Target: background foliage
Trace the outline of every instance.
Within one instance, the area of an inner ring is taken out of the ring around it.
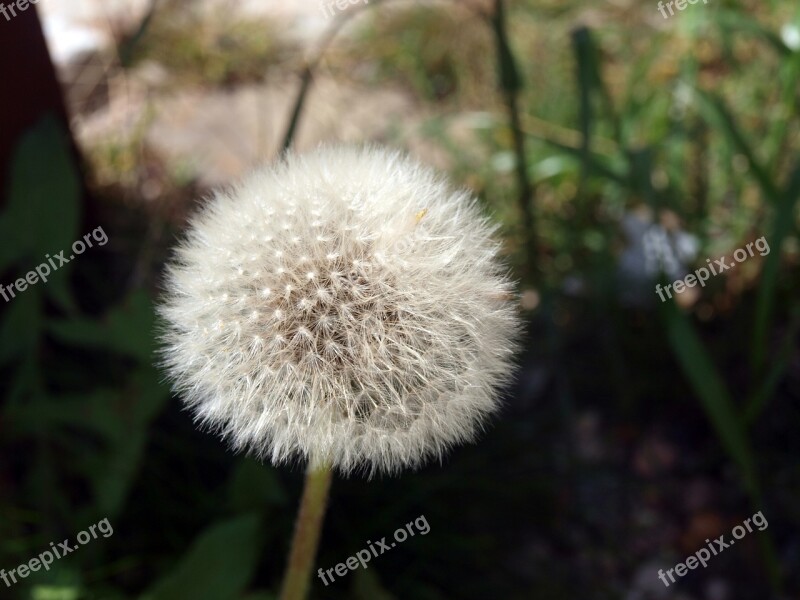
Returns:
[[[315,586],[318,598],[654,598],[664,591],[654,572],[671,566],[761,509],[770,525],[675,584],[684,598],[796,598],[800,593],[800,375],[798,277],[800,12],[793,2],[722,1],[694,5],[663,23],[655,5],[583,9],[578,2],[511,1],[499,18],[491,3],[412,5],[374,2],[354,34],[313,67],[365,85],[402,87],[427,111],[421,137],[446,161],[453,180],[474,190],[503,225],[510,260],[516,271],[530,332],[517,383],[507,393],[506,408],[477,445],[456,449],[443,463],[392,479],[335,481],[318,564],[327,569],[423,513],[432,528],[329,587]],[[299,495],[301,469],[276,469],[233,454],[209,434],[197,431],[163,382],[154,360],[159,270],[182,218],[157,220],[165,235],[152,238],[153,214],[113,202],[132,193],[141,156],[124,148],[88,150],[94,193],[112,208],[102,215],[110,244],[95,248],[4,306],[0,318],[0,368],[4,397],[0,410],[0,567],[8,570],[106,517],[115,535],[92,542],[0,596],[41,600],[149,598],[267,600],[277,591]],[[70,157],[67,135],[54,119],[44,119],[23,138],[10,165],[11,183],[0,219],[0,282],[9,283],[85,234],[78,190],[83,173]],[[122,49],[131,63],[165,54],[176,85],[233,86],[299,65],[290,48],[237,20],[225,34],[199,35],[197,16],[177,19],[173,2]],[[764,235],[772,250],[711,281],[692,302],[657,304],[651,282],[630,302],[631,282],[619,278],[620,255],[627,243],[620,224],[631,213],[693,233],[699,241],[695,268]],[[175,204],[202,191],[177,176],[165,183],[165,195]],[[390,143],[405,146],[410,134],[399,126]],[[304,119],[302,95],[296,117]]]

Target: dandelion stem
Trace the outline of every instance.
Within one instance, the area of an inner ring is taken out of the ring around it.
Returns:
[[[303,600],[307,597],[312,569],[317,551],[321,530],[327,503],[332,473],[330,465],[315,465],[311,462],[307,470],[304,489],[297,518],[293,540],[279,600]]]

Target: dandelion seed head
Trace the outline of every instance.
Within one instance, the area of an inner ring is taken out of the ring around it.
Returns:
[[[181,396],[201,423],[219,432],[237,447],[279,464],[297,458],[331,463],[341,471],[394,472],[440,456],[452,445],[473,439],[488,416],[498,408],[498,389],[510,379],[520,324],[493,227],[468,192],[455,191],[433,172],[398,153],[382,149],[330,147],[305,155],[288,155],[283,161],[255,173],[231,190],[219,192],[193,220],[168,269],[160,313],[164,322],[162,359]]]

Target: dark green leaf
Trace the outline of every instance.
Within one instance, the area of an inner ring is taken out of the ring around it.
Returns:
[[[26,257],[26,269],[47,262],[47,254],[54,255],[63,250],[66,258],[72,254],[71,245],[78,235],[80,178],[69,143],[68,134],[55,117],[48,115],[24,135],[12,159],[10,192],[6,210],[0,218],[0,229],[5,235],[3,243],[11,248],[0,253],[0,269],[4,269]],[[45,289],[60,303],[71,303],[66,284],[70,266],[66,264],[52,273]]]
[[[154,352],[153,331],[155,318],[151,301],[144,292],[136,292],[127,297],[125,303],[111,311],[100,321],[92,319],[69,319],[58,321],[53,321],[48,324],[48,329],[56,338],[65,343],[80,347],[114,351],[124,355],[131,356],[148,363],[152,361]]]
[[[259,511],[271,506],[285,505],[287,498],[282,486],[273,467],[269,465],[262,464],[250,458],[242,458],[239,463],[231,478],[229,485],[229,492],[230,502],[233,509],[241,512],[250,511]]]
[[[246,515],[216,524],[207,529],[195,542],[173,572],[159,583],[142,600],[233,600],[243,593],[253,576],[259,555],[261,535],[261,521],[257,515]]]
[[[667,332],[673,352],[719,438],[721,444],[728,454],[738,465],[746,487],[755,501],[760,496],[760,488],[757,480],[755,459],[745,430],[725,384],[698,336],[684,314],[669,302],[665,308]]]

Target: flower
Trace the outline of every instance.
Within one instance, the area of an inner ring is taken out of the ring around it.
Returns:
[[[304,156],[290,154],[277,164],[254,173],[230,191],[222,191],[194,218],[167,271],[165,297],[159,310],[164,322],[162,361],[198,421],[229,438],[233,445],[279,464],[299,456],[343,471],[392,472],[441,455],[451,445],[474,438],[485,418],[499,407],[498,388],[509,380],[520,327],[509,278],[500,259],[496,231],[467,192],[454,191],[435,173],[396,152],[377,148],[326,147]]]

